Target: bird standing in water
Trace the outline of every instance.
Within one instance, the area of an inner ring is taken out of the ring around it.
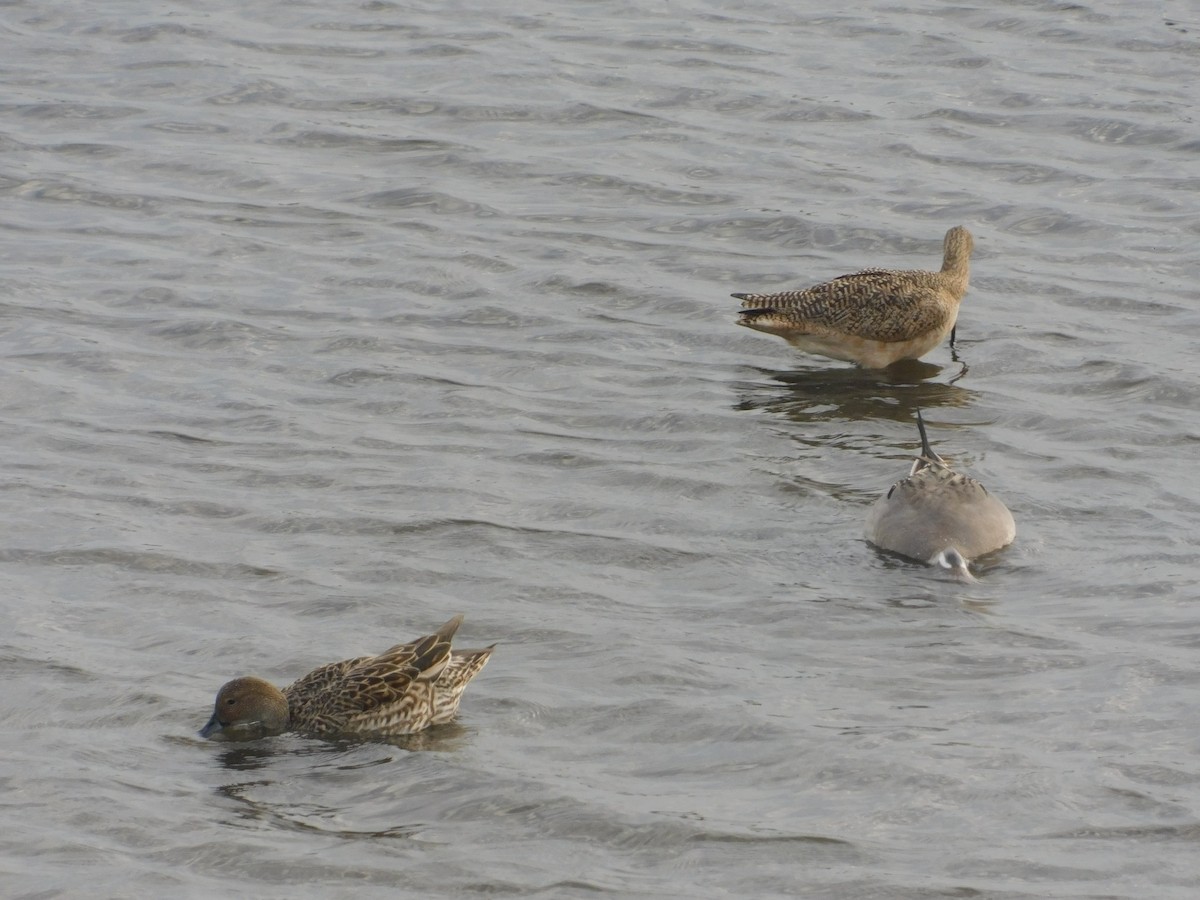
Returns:
[[[940,271],[868,269],[801,290],[769,294],[737,293],[731,295],[743,302],[738,325],[782,337],[806,352],[857,363],[865,368],[883,368],[902,359],[918,359],[953,334],[959,307],[968,286],[973,237],[965,227],[955,226],[944,235],[944,261]]]

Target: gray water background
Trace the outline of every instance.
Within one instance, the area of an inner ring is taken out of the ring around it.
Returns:
[[[1195,898],[1200,877],[1200,606],[1197,585],[1200,214],[1200,18],[1185,4],[1011,0],[979,4],[752,2],[103,2],[55,1],[0,5],[0,175],[4,600],[0,608],[0,893],[8,897],[418,897]],[[285,683],[317,665],[424,633],[462,610],[461,646],[500,643],[452,726],[393,745],[282,737],[238,748],[196,738],[220,682],[247,671]],[[944,230],[962,223],[977,237],[972,284],[959,320],[959,345],[888,373],[864,372],[736,327],[730,291],[799,287],[865,266],[937,267]],[[966,587],[862,542],[866,506],[908,467],[920,408],[938,449],[1009,502],[1019,537]]]

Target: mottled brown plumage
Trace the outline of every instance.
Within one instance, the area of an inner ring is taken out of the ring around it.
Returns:
[[[806,352],[857,363],[868,368],[882,368],[901,359],[918,358],[938,345],[953,331],[960,303],[968,287],[972,236],[966,228],[957,225],[945,234],[943,266],[939,272],[868,269],[805,289],[772,294],[732,294],[743,303],[738,324],[782,337]]]
[[[1006,546],[1015,538],[1015,522],[1005,504],[991,494],[976,480],[951,469],[930,446],[922,416],[918,410],[917,418],[923,453],[915,459],[908,476],[894,484],[872,507],[868,514],[865,530],[866,539],[881,548],[933,565],[944,567],[965,580],[973,580],[968,567],[971,559]]]
[[[217,696],[213,716],[200,734],[206,737],[219,734],[225,737],[247,739],[291,730],[320,735],[401,735],[420,731],[431,725],[449,722],[454,716],[467,683],[484,667],[493,649],[451,651],[451,641],[464,616],[457,615],[433,634],[391,648],[377,656],[364,656],[325,665],[304,676],[281,691],[264,680],[251,677],[238,678],[224,685]]]

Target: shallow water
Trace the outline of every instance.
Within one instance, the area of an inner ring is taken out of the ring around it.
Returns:
[[[1196,543],[1200,145],[1195,104],[1200,36],[1174,4],[868,4],[838,11],[796,2],[533,3],[511,13],[487,3],[5,5],[2,119],[4,537],[2,878],[5,896],[428,896],[1192,898],[1199,873],[1200,774],[1194,701],[1200,670]],[[247,671],[284,683],[319,664],[422,634],[461,610],[463,646],[500,642],[454,725],[394,744],[321,742],[293,735],[236,747],[196,739],[220,682]],[[802,355],[779,340],[734,327],[733,291],[802,286],[863,266],[936,267],[946,228],[969,226],[977,244],[957,345],[882,374]],[[921,408],[936,448],[1009,502],[1019,537],[966,587],[870,548],[860,537],[867,505],[908,466]]]

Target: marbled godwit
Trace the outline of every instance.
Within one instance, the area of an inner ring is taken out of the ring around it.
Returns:
[[[807,289],[771,294],[737,293],[731,295],[743,302],[738,324],[770,334],[779,335],[806,352],[852,362],[868,368],[883,368],[899,360],[919,358],[952,334],[960,303],[968,287],[972,236],[966,228],[958,225],[945,233],[943,266],[939,272],[871,269],[839,277]]]

